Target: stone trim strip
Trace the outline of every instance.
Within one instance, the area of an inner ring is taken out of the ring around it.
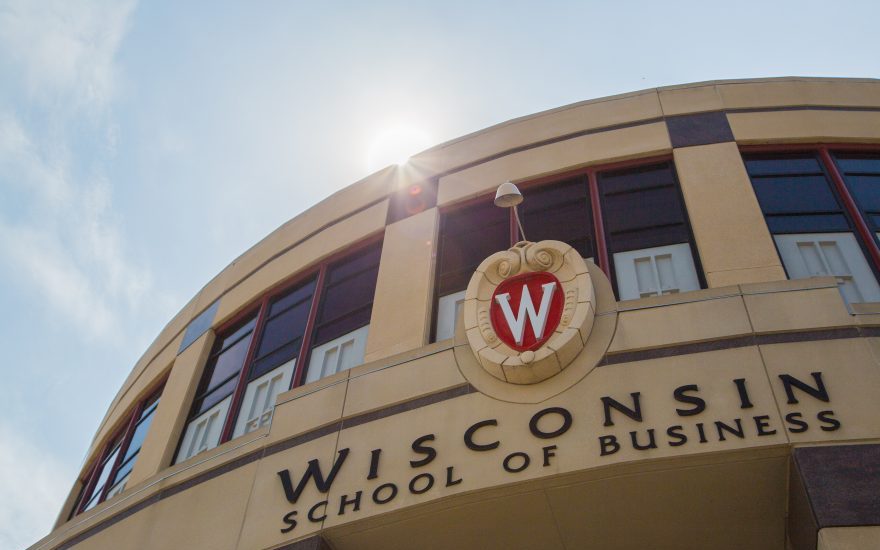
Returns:
[[[477,392],[471,384],[463,384],[452,388],[337,421],[301,434],[289,439],[246,454],[218,467],[195,476],[176,485],[160,491],[62,543],[56,550],[66,550],[151,505],[243,466],[324,436],[398,414]],[[599,367],[631,362],[757,345],[880,336],[880,327],[845,327],[841,328],[797,332],[744,336],[712,341],[685,344],[663,348],[620,353],[606,356]]]

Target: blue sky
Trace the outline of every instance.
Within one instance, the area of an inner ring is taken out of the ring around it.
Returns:
[[[0,548],[23,548],[47,533],[72,483],[97,425],[128,372],[161,328],[212,276],[273,229],[324,197],[408,153],[508,119],[581,100],[658,86],[715,79],[790,75],[880,77],[877,2],[497,2],[153,2],[78,0],[0,0],[0,291],[3,398],[0,402]]]

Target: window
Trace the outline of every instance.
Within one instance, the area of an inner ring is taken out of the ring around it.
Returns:
[[[90,509],[102,502],[122,492],[125,488],[157,408],[161,391],[157,391],[144,400],[138,403],[122,429],[113,436],[100,454],[100,458],[85,478],[77,502],[72,511],[70,517]]]
[[[536,242],[549,239],[563,241],[575,248],[583,258],[595,259],[595,244],[593,226],[593,219],[590,201],[587,176],[582,175],[559,182],[547,185],[523,186],[524,201],[519,207],[524,230],[529,240]]]
[[[861,215],[867,224],[870,230],[876,236],[880,229],[880,154],[860,153],[833,153],[833,157],[836,165],[840,172],[848,190],[852,195]]]
[[[456,319],[464,299],[465,290],[472,274],[485,258],[495,252],[509,247],[511,240],[511,229],[509,213],[489,201],[459,209],[443,215],[440,226],[437,267],[437,307],[438,315],[435,330],[435,341],[453,337]]]
[[[702,286],[691,234],[672,163],[663,161],[612,168],[593,168],[544,181],[520,184],[525,199],[519,208],[524,229],[530,242],[551,239],[569,243],[583,257],[594,261],[610,275],[620,299],[628,299],[695,290]],[[438,260],[435,340],[452,337],[457,313],[470,277],[480,262],[492,253],[508,248],[519,238],[509,210],[495,207],[487,196],[479,204],[444,213],[441,220]]]
[[[268,425],[271,421],[277,396],[303,381],[311,382],[358,365],[363,361],[381,252],[381,243],[375,243],[364,247],[343,259],[322,264],[316,271],[281,290],[265,297],[259,307],[229,327],[220,330],[206,365],[187,425],[180,443],[175,462],[185,460],[222,442]]]
[[[880,291],[872,266],[867,260],[863,250],[876,247],[875,236],[877,229],[875,214],[880,208],[880,160],[851,154],[831,155],[825,150],[778,154],[754,154],[745,156],[745,164],[769,228],[789,277],[795,279],[822,276],[836,277],[842,295],[847,302],[879,301]],[[858,207],[847,207],[846,195],[851,195]],[[841,176],[839,185],[835,185],[834,176]],[[873,228],[859,232],[859,225]]]
[[[612,258],[611,269],[614,274],[619,299],[624,300],[696,290],[701,287],[694,260],[696,256],[684,208],[671,162],[597,173],[598,184],[608,250]]]

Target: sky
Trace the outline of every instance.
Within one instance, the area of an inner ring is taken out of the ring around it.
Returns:
[[[281,224],[337,190],[429,146],[514,118],[578,101],[659,86],[718,79],[787,76],[880,77],[880,2],[861,2],[618,2],[494,1],[392,2],[200,1],[0,0],[0,312],[0,388],[0,550],[25,548],[49,532],[84,459],[85,452],[109,404],[136,361],[172,316],[227,264]]]

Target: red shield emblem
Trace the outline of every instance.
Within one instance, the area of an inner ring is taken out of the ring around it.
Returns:
[[[494,331],[505,344],[519,352],[538,349],[547,341],[559,325],[564,305],[563,290],[559,281],[554,275],[546,272],[534,272],[518,275],[502,282],[494,291],[490,307],[490,318]]]

